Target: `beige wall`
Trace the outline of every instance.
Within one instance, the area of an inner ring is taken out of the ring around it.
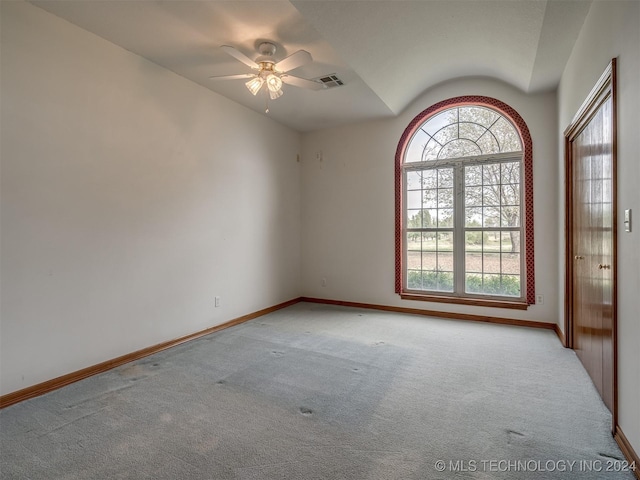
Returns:
[[[24,2],[2,2],[1,149],[0,393],[6,393],[302,295],[427,309],[563,323],[564,182],[562,132],[612,56],[619,58],[619,206],[640,212],[639,163],[640,65],[636,47],[640,42],[640,2],[597,2],[593,5],[556,93],[526,95],[498,81],[478,78],[453,80],[428,90],[398,117],[314,132],[300,135]],[[441,100],[460,95],[488,95],[513,106],[526,121],[534,140],[536,292],[545,296],[545,304],[531,306],[527,312],[403,301],[394,292],[394,196],[393,165],[396,146],[407,123],[422,110]],[[638,230],[626,235],[619,223],[619,345],[620,425],[638,452],[640,448],[640,330],[638,296],[640,277]],[[222,307],[214,308],[213,296],[222,297]],[[302,169],[295,160],[302,147]]]
[[[397,118],[364,123],[305,134],[303,138],[302,209],[303,291],[306,296],[452,312],[495,316],[556,323],[557,318],[558,287],[556,238],[558,234],[556,218],[557,203],[556,150],[556,97],[554,93],[526,95],[496,80],[474,78],[454,80],[430,89]],[[536,257],[536,293],[544,295],[544,305],[532,305],[525,311],[410,301],[402,300],[394,292],[394,158],[397,145],[406,126],[421,111],[442,100],[461,95],[482,95],[497,98],[514,108],[527,123],[533,139],[534,203]],[[321,285],[321,278],[326,278],[326,288]],[[318,160],[318,152],[322,152],[322,160]]]
[[[300,252],[299,134],[25,2],[2,2],[1,214],[1,393],[8,393],[99,362],[196,331],[299,296]],[[214,308],[214,296],[221,296],[222,306]]]
[[[613,57],[617,57],[618,75],[618,259],[618,346],[619,424],[636,451],[640,454],[640,296],[640,239],[640,57],[638,50],[640,43],[640,1],[617,2],[595,1],[592,6],[562,77],[558,92],[558,132],[560,159],[563,154],[563,132]],[[631,208],[635,216],[634,232],[624,233],[622,211]],[[561,228],[558,242],[560,277],[564,276],[564,229]],[[558,197],[565,199],[564,165],[559,161],[557,170],[560,179]],[[563,297],[558,312],[561,327],[564,321]],[[564,223],[564,210],[560,209],[558,219],[559,225]]]

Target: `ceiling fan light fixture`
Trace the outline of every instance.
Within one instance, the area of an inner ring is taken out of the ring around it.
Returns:
[[[256,76],[256,77],[250,80],[245,84],[249,91],[255,96],[259,91],[264,83],[264,79],[258,76]]]
[[[298,50],[280,61],[275,62],[276,45],[270,42],[262,42],[258,48],[260,55],[254,60],[250,58],[232,46],[224,45],[220,47],[228,54],[253,69],[254,73],[246,73],[208,77],[215,80],[250,79],[244,84],[254,97],[266,86],[264,90],[270,94],[265,96],[267,114],[269,100],[275,100],[283,95],[283,76],[289,85],[316,90],[323,87],[320,83],[291,75],[286,72],[302,67],[313,61],[310,53],[304,50]]]
[[[269,93],[271,101],[272,100],[274,100],[278,98],[283,95],[283,91],[280,89],[276,91],[274,91],[269,88]]]
[[[267,86],[270,91],[270,92],[275,93],[280,92],[280,93],[276,98],[282,95],[281,86],[282,88],[282,81],[278,76],[273,74],[269,74],[266,79]]]

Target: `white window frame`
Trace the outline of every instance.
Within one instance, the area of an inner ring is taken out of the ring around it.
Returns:
[[[402,178],[403,198],[407,199],[407,172],[437,169],[444,167],[453,168],[454,172],[454,222],[453,227],[441,228],[407,228],[408,222],[408,205],[404,204],[403,213],[403,219],[402,240],[403,244],[404,266],[402,274],[403,292],[409,296],[413,294],[420,295],[470,299],[502,301],[522,303],[526,302],[526,284],[525,253],[522,247],[524,243],[524,214],[523,207],[524,203],[523,170],[523,152],[508,152],[508,153],[419,162],[402,163]],[[520,233],[521,244],[520,249],[520,296],[493,295],[465,292],[465,232],[470,231],[477,231],[488,232],[497,231],[501,232],[516,230]],[[468,166],[518,162],[519,168],[519,207],[520,211],[519,216],[520,221],[518,227],[465,227],[465,200],[464,167]],[[447,292],[436,290],[410,289],[408,283],[408,255],[407,234],[412,231],[418,232],[441,231],[453,231],[453,262],[454,292]]]

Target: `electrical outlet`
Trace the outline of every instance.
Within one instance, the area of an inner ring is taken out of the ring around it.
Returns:
[[[536,295],[536,303],[537,305],[541,305],[544,304],[544,296],[540,294],[538,295]]]
[[[215,307],[220,307],[220,301],[221,301],[219,296],[216,296],[215,299]]]
[[[321,280],[321,285],[322,287],[326,287],[327,286],[327,282],[326,278],[323,277]]]

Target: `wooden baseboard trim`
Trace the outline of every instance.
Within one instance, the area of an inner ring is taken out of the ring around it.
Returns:
[[[107,371],[125,364],[154,354],[224,329],[229,328],[300,302],[301,298],[296,298],[231,320],[219,325],[214,326],[198,332],[152,346],[67,374],[11,393],[0,396],[0,409],[7,407],[25,400],[37,397],[84,379]]]
[[[559,339],[561,343],[564,347],[567,347],[566,340],[564,333],[561,330],[558,324],[553,324],[554,326],[554,330]]]
[[[373,304],[344,301],[309,297],[301,297],[301,301],[305,302],[343,306],[378,310],[412,314],[449,319],[474,321],[510,325],[556,330],[557,325],[552,323],[533,321],[512,319],[510,318],[448,312],[401,307]]]
[[[635,466],[634,475],[640,480],[640,458],[631,445],[619,426],[616,425],[614,434],[614,438],[628,462]]]

